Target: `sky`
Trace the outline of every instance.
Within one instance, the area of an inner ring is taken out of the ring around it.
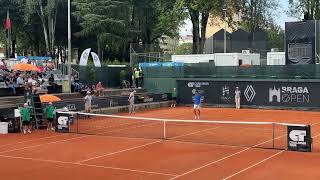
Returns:
[[[276,18],[274,18],[277,24],[281,26],[284,30],[285,24],[285,22],[296,21],[299,19],[290,16],[288,12],[288,0],[280,0],[279,3],[280,4],[279,8],[277,12],[275,12],[275,16],[279,16]],[[192,34],[192,24],[190,20],[188,20],[184,23],[186,24],[180,28],[180,35],[183,36],[189,35]]]

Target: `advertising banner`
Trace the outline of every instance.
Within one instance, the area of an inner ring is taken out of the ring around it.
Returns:
[[[80,64],[78,65],[83,66],[87,66],[88,59],[90,54],[91,48],[87,48],[89,49],[84,50],[80,58]]]
[[[57,111],[56,116],[55,123],[56,127],[56,129],[55,127],[56,132],[61,133],[68,133],[70,128],[71,127],[69,127],[72,120],[73,120],[73,116],[69,114],[59,113]]]
[[[209,81],[179,80],[177,81],[178,93],[178,99],[181,104],[192,104],[192,97],[197,89],[202,95],[203,95],[207,104],[234,104],[235,91],[236,87],[239,87],[241,94],[241,104],[244,105],[267,106],[292,107],[318,107],[320,103],[320,97],[317,92],[320,92],[320,82],[308,82],[270,81],[215,81],[207,80]]]
[[[312,141],[311,134],[310,126],[301,127],[299,126],[288,126],[288,150],[292,151],[311,152]]]

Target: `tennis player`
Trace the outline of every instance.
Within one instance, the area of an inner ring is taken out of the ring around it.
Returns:
[[[128,99],[129,105],[129,112],[130,114],[134,113],[134,95],[135,97],[136,90],[133,90],[130,94]]]
[[[197,91],[196,90],[195,95],[193,99],[194,103],[194,118],[196,119],[200,119],[200,111],[202,98],[201,94]]]
[[[47,131],[49,131],[51,129],[53,131],[55,130],[53,126],[54,114],[55,107],[52,104],[52,102],[49,102],[49,104],[46,108],[46,112],[47,124]]]
[[[22,120],[23,129],[23,133],[25,134],[28,133],[26,132],[31,133],[31,129],[30,116],[30,108],[29,108],[27,103],[25,103],[23,108],[21,108],[20,112]]]
[[[235,99],[236,109],[240,109],[240,102],[241,90],[240,92],[239,87],[236,87],[235,94]]]

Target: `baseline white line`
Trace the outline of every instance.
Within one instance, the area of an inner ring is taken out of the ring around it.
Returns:
[[[235,173],[225,178],[222,179],[225,180],[226,180],[231,178],[250,169],[258,165],[263,163],[268,160],[274,157],[279,155],[285,151],[283,150],[266,158],[250,166]]]
[[[99,156],[90,158],[85,160],[82,160],[75,163],[79,163],[82,164],[84,162],[90,161],[96,159],[102,158],[104,157],[113,155],[118,154],[120,153],[129,151],[144,147],[154,144],[161,142],[163,142],[163,140],[158,140],[160,141],[157,141],[141,145],[132,147],[130,148],[125,149],[113,152]]]
[[[0,157],[6,158],[17,159],[28,160],[35,161],[46,162],[55,163],[66,164],[82,166],[89,167],[102,168],[107,169],[118,170],[134,172],[144,173],[148,174],[152,174],[168,176],[175,176],[177,175],[164,173],[157,172],[147,171],[131,169],[123,168],[114,167],[102,166],[86,164],[83,164],[71,162],[67,162],[55,160],[51,160],[41,159],[34,158],[20,157],[14,156],[0,155]]]

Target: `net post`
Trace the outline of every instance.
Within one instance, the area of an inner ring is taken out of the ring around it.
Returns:
[[[272,123],[272,147],[274,150],[275,146],[275,123]]]
[[[164,140],[168,139],[166,137],[166,120],[163,120],[163,136]]]

